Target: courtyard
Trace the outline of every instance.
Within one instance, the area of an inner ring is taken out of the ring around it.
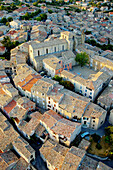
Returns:
[[[70,72],[74,74],[77,74],[84,78],[84,79],[88,79],[88,77],[92,74],[96,74],[97,72],[90,68],[86,66],[80,67],[82,66],[74,66]]]

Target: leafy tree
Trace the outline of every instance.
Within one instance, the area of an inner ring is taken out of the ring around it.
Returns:
[[[36,19],[37,21],[41,21],[41,17],[37,17]]]
[[[5,17],[3,17],[0,22],[6,24],[7,20]]]
[[[28,7],[30,7],[30,5],[28,4],[25,5]]]
[[[55,80],[59,82],[62,81],[62,77],[61,77],[57,75],[56,74],[53,78],[53,80]]]
[[[21,6],[25,3],[22,2],[20,2],[19,6]]]
[[[41,14],[40,13],[41,20],[46,20],[47,18],[47,14],[45,13]]]
[[[5,8],[2,4],[0,7],[0,10],[4,10]]]
[[[91,34],[91,31],[87,31],[86,29],[85,34],[87,35]]]
[[[12,17],[8,17],[8,19],[6,19],[10,22],[14,20],[13,19]]]
[[[78,53],[76,56],[75,61],[79,63],[81,66],[82,67],[86,64],[90,63],[87,61],[89,61],[89,57],[87,53],[85,52],[80,52],[82,53]]]
[[[4,38],[1,42],[2,43],[5,48],[6,46],[7,51],[4,56],[5,56],[5,58],[9,60],[10,58],[10,50],[14,48],[18,45],[19,45],[19,42],[18,41],[12,42],[11,43],[10,37],[7,36],[5,37]]]
[[[61,82],[60,80],[60,84],[64,86],[65,88],[69,90],[74,91],[74,86],[70,81],[66,81],[62,80]]]
[[[6,22],[6,26],[9,26],[9,22]]]
[[[50,14],[54,12],[50,9],[48,9],[48,11]]]
[[[73,91],[74,91],[74,85],[69,81],[61,79],[63,78],[57,75],[56,74],[53,78],[53,80],[54,80],[58,81],[60,85],[62,85],[67,89]]]
[[[35,2],[33,4],[34,6],[38,6],[36,5],[39,3]]]
[[[98,150],[102,149],[102,147],[99,142],[98,144],[97,142],[96,147]]]
[[[105,128],[105,142],[109,144],[113,145],[113,126],[109,126]]]
[[[94,142],[98,142],[100,140],[100,136],[95,133],[90,136],[93,138]]]

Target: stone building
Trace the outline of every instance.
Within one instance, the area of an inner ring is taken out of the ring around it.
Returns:
[[[29,46],[29,58],[31,63],[37,71],[40,71],[42,69],[43,65],[41,65],[43,59],[48,57],[48,55],[52,54],[56,55],[55,54],[70,50],[72,51],[75,50],[77,45],[80,44],[84,43],[84,39],[83,36],[80,36],[78,41],[78,37],[76,40],[76,36],[75,34],[71,32],[65,31],[66,32],[61,32],[61,35],[59,39],[55,39],[51,41],[47,41],[40,43],[36,41],[35,42],[31,42]],[[59,55],[60,57],[60,54]]]

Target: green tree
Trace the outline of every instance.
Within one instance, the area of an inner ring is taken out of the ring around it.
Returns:
[[[7,20],[5,17],[3,17],[0,22],[6,24]]]
[[[87,35],[91,34],[91,31],[87,31],[86,29],[85,34]]]
[[[100,138],[100,136],[95,133],[90,136],[93,138],[94,142],[97,142],[95,143],[99,142]]]
[[[61,77],[57,75],[56,74],[53,78],[53,80],[55,80],[59,82],[62,81],[62,77]]]
[[[5,48],[6,46],[7,51],[4,56],[5,56],[5,58],[9,60],[10,58],[10,50],[14,48],[18,45],[19,45],[19,42],[18,41],[12,42],[11,43],[10,37],[7,36],[5,37],[4,38],[1,42],[2,43]]]
[[[9,22],[13,21],[13,18],[12,17],[8,17],[7,21],[8,19],[8,23]]]
[[[9,22],[6,22],[6,26],[9,26]]]
[[[50,14],[54,12],[50,9],[48,9],[48,11]]]
[[[37,17],[36,19],[37,21],[41,21],[41,17]]]
[[[47,14],[45,13],[41,14],[40,13],[41,20],[46,20],[47,18]]]
[[[80,52],[82,53],[78,53],[76,56],[75,61],[79,63],[81,67],[82,67],[87,64],[89,63],[89,57],[87,53],[85,52]]]
[[[96,147],[98,150],[102,149],[102,147],[99,142],[98,144],[97,142]]]
[[[2,4],[0,7],[0,10],[4,10],[5,8]]]

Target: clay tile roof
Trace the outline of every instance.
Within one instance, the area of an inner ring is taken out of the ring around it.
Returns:
[[[5,106],[4,109],[7,113],[10,113],[11,109],[12,111],[13,109],[16,105],[16,101],[12,100],[9,104],[8,102],[8,105]]]
[[[5,47],[1,46],[0,47],[0,52],[1,52],[5,51]]]

